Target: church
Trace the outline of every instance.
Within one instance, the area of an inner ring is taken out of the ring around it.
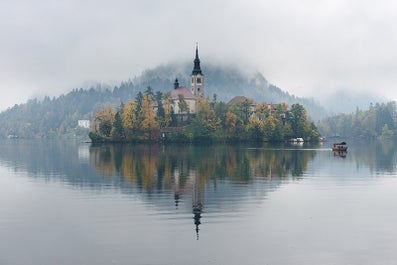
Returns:
[[[190,86],[191,84],[190,90],[184,86],[179,85],[178,79],[175,80],[174,86],[170,93],[171,97],[171,103],[173,110],[174,114],[196,114],[196,102],[199,97],[204,95],[204,76],[201,70],[199,57],[198,50],[198,45],[196,45],[196,52],[194,61],[194,65],[190,79]],[[188,106],[188,110],[182,109],[180,107],[180,97],[183,97]]]

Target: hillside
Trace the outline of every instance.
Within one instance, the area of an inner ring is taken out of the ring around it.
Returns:
[[[237,95],[245,96],[253,99],[258,103],[264,101],[268,103],[276,103],[285,102],[291,105],[294,103],[301,103],[308,111],[309,117],[314,120],[319,120],[327,115],[326,110],[311,99],[294,96],[282,90],[276,86],[268,82],[263,75],[258,72],[254,73],[247,73],[236,67],[215,65],[210,64],[202,67],[205,78],[205,94],[211,98],[215,93],[218,99],[227,102]],[[172,64],[159,66],[153,69],[147,70],[140,76],[136,78],[131,82],[134,84],[141,84],[142,87],[150,86],[156,91],[158,90],[164,92],[169,91],[173,84],[175,78],[178,78],[179,83],[188,87],[189,83],[188,78],[191,72],[192,63],[186,63],[182,65]]]
[[[10,135],[16,135],[22,138],[39,138],[78,137],[87,135],[87,130],[77,129],[77,121],[81,119],[91,120],[94,114],[107,105],[114,107],[119,106],[121,102],[126,102],[135,98],[139,91],[144,91],[147,86],[151,86],[154,91],[168,92],[171,88],[176,77],[182,85],[189,86],[188,78],[191,72],[192,63],[164,65],[145,71],[139,76],[125,82],[121,82],[119,86],[113,87],[101,85],[87,89],[75,89],[68,93],[55,98],[33,99],[23,104],[17,105],[0,113],[0,121],[3,126],[0,127],[0,137],[4,138]],[[296,97],[271,84],[259,73],[250,74],[244,73],[235,67],[225,67],[218,65],[204,65],[203,70],[205,77],[205,92],[211,99],[215,93],[218,101],[228,101],[236,95],[242,95],[253,99],[257,102],[279,103],[284,102],[289,104],[300,103],[307,109],[309,118],[317,120],[325,116],[325,110],[310,99]]]

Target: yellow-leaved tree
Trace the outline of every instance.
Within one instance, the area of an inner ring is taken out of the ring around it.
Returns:
[[[115,120],[115,111],[109,106],[103,109],[94,116],[94,124],[95,132],[100,135],[103,136],[110,137],[114,120]]]
[[[141,129],[144,133],[146,139],[156,139],[159,131],[159,124],[156,118],[156,114],[154,109],[153,106],[153,102],[152,95],[148,94],[143,97],[142,102],[141,110],[139,115],[140,115],[142,120],[141,125]]]
[[[122,113],[123,126],[124,126],[125,133],[127,138],[130,138],[132,135],[134,129],[136,129],[136,112],[137,104],[135,101],[131,100],[125,105],[124,106]]]
[[[241,122],[236,114],[230,111],[229,110],[226,114],[225,123],[225,127],[228,137],[232,137],[239,129],[240,126],[241,128]]]

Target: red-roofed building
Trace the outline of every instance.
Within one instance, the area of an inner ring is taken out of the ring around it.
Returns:
[[[196,96],[184,86],[179,86],[178,78],[177,80],[176,78],[174,85],[174,89],[170,92],[170,96],[171,102],[173,108],[174,114],[189,114],[187,113],[194,114],[196,111]],[[184,111],[180,109],[180,104],[181,97],[184,99],[187,104],[188,108],[188,111]]]

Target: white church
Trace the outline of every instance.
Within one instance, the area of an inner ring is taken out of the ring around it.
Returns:
[[[199,96],[204,96],[204,76],[201,70],[199,57],[198,52],[198,47],[196,44],[196,53],[194,61],[194,67],[191,76],[190,80],[191,86],[190,91],[188,88],[179,85],[178,79],[175,80],[174,87],[170,92],[171,94],[171,102],[174,114],[196,114],[196,102]],[[189,108],[189,112],[182,112],[179,107],[179,100],[180,94],[184,98]]]

